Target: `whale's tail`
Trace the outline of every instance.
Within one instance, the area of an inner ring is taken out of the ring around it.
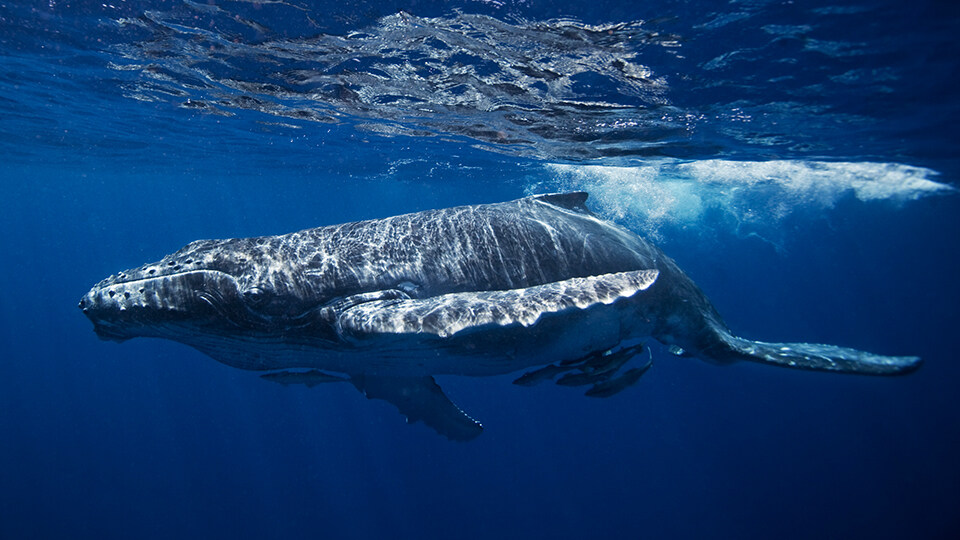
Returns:
[[[724,329],[714,326],[719,342],[704,350],[705,355],[722,360],[746,360],[800,369],[872,375],[899,375],[915,371],[921,364],[921,358],[916,356],[884,356],[854,349],[822,344],[802,343],[770,343],[750,340],[734,336]]]

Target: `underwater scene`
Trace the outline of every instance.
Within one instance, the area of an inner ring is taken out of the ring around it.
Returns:
[[[960,367],[951,348],[960,322],[960,128],[960,6],[934,0],[391,1],[229,0],[0,1],[0,344],[0,538],[889,538],[954,538],[960,535]]]

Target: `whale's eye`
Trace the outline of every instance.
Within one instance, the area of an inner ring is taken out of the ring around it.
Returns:
[[[266,290],[258,287],[254,287],[249,289],[243,293],[244,299],[253,307],[261,306],[267,302],[269,295]]]

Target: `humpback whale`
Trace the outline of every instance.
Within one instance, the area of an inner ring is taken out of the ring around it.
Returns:
[[[631,359],[646,357],[644,339],[655,338],[676,354],[723,364],[743,360],[810,370],[883,375],[907,373],[920,365],[919,357],[879,355],[827,344],[757,342],[733,335],[702,291],[660,249],[633,233],[592,213],[586,205],[586,192],[534,196],[503,203],[456,207],[310,229],[278,236],[195,241],[156,262],[106,277],[81,298],[79,305],[101,339],[121,341],[136,337],[157,337],[184,343],[229,366],[262,372],[265,379],[288,385],[348,381],[370,399],[383,399],[396,406],[409,422],[420,421],[452,440],[469,440],[479,435],[483,427],[449,400],[433,377],[437,375],[487,376],[530,370],[514,382],[523,385],[561,377],[555,382],[570,386],[589,385],[587,396],[610,397],[638,380],[653,360],[619,373]]]

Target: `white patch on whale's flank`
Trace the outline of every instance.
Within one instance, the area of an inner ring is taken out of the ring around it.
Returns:
[[[700,221],[708,210],[719,211],[732,218],[737,225],[769,226],[778,222],[798,209],[830,208],[843,198],[852,195],[862,201],[891,201],[898,204],[928,196],[956,192],[955,188],[932,180],[938,173],[930,169],[894,163],[815,162],[811,161],[779,160],[762,162],[717,160],[686,161],[661,159],[636,167],[553,164],[545,166],[555,177],[550,189],[589,191],[602,214],[624,222],[655,236],[662,225],[689,225]]]

